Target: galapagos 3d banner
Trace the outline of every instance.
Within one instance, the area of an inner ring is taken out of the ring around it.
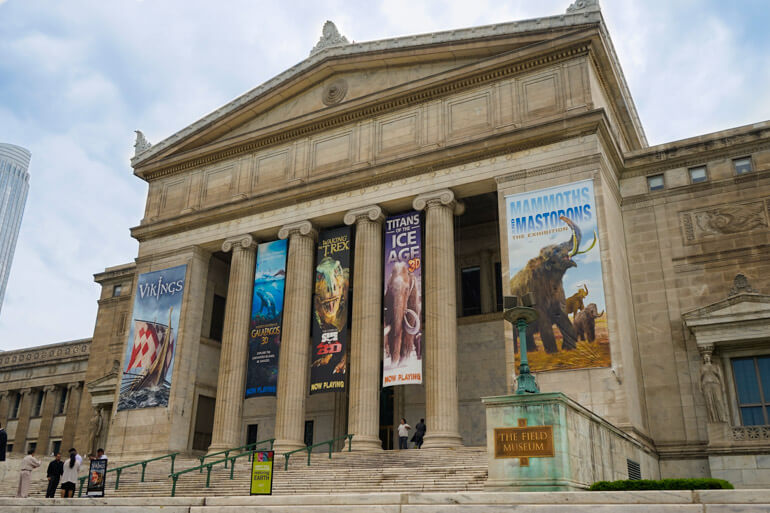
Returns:
[[[346,226],[322,231],[319,236],[315,274],[313,302],[312,344],[310,394],[338,391],[343,391],[346,385],[347,367],[347,353],[349,334],[348,318],[349,304],[349,289],[352,248],[351,228]]]
[[[545,189],[506,196],[507,231],[510,280],[510,294],[517,296],[532,293],[539,318],[527,328],[527,348],[529,364],[534,372],[553,370],[611,366],[610,352],[598,233],[597,212],[592,179]],[[514,328],[513,333],[517,361],[520,341]]]
[[[422,382],[422,313],[421,220],[418,211],[390,217],[385,220],[383,321],[384,328],[383,387],[407,384],[418,384]]]
[[[259,244],[257,252],[249,336],[249,351],[245,397],[276,396],[282,325],[288,239]]]
[[[185,283],[186,264],[172,268],[140,274],[137,281],[133,313],[126,350],[124,356],[123,371],[117,411],[150,407],[167,407],[168,403],[174,364],[175,349]]]

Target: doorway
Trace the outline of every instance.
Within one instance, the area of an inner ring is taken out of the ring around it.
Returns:
[[[386,450],[394,450],[394,387],[387,387],[380,390],[380,407],[379,416],[380,422],[379,437],[382,443],[382,448]]]
[[[206,451],[210,445],[212,436],[214,418],[215,400],[214,398],[199,395],[196,416],[192,450]]]

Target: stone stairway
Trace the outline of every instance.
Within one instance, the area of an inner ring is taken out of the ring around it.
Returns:
[[[461,492],[482,490],[487,474],[486,449],[481,447],[464,447],[456,449],[385,451],[378,453],[334,452],[331,461],[325,452],[313,453],[310,467],[304,454],[296,454],[291,457],[288,470],[284,470],[282,454],[277,457],[274,468],[273,495],[405,492]],[[249,494],[250,462],[243,458],[237,461],[233,480],[229,479],[231,471],[218,464],[211,472],[210,488],[205,487],[206,473],[190,472],[179,477],[176,490],[176,497],[242,496]],[[144,482],[140,482],[141,466],[122,471],[119,490],[114,490],[115,473],[108,473],[106,497],[170,497],[172,481],[168,476],[170,461],[151,462],[147,467]],[[41,469],[34,473],[30,497],[43,497],[46,489],[45,471],[46,461]],[[0,482],[0,496],[11,497],[15,494],[18,472],[12,472],[13,478]],[[198,459],[177,457],[175,467],[176,471],[200,465]],[[111,468],[126,464],[128,461],[110,461]],[[80,475],[85,475],[85,465]],[[14,468],[18,469],[18,459]]]

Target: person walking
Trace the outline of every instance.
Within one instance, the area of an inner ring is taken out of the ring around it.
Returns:
[[[426,430],[426,426],[423,419],[419,419],[421,420],[416,424],[415,429],[415,433],[413,436],[411,441],[415,443],[415,448],[420,449],[423,443]]]
[[[25,457],[22,459],[20,472],[19,483],[16,496],[18,498],[24,498],[28,497],[32,471],[40,466],[42,462],[34,457],[35,449],[30,449]]]
[[[78,455],[75,449],[71,449],[69,453],[69,460],[63,464],[64,470],[62,476],[61,494],[62,498],[73,497],[76,489],[76,484],[78,480],[78,474],[81,464],[82,458],[79,459]]]
[[[56,490],[58,487],[63,470],[64,463],[61,460],[61,453],[55,453],[55,459],[50,462],[47,469],[47,478],[49,482],[46,494],[46,498],[54,498]]]
[[[405,418],[401,418],[401,422],[398,427],[399,441],[399,449],[408,449],[408,440],[409,430],[412,430],[411,426],[407,424]]]

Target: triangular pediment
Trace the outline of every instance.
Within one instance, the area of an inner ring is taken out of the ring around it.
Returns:
[[[706,321],[709,323],[715,323],[722,319],[730,317],[770,317],[770,296],[756,293],[742,293],[698,309],[685,313],[682,317],[690,324],[696,321]]]

